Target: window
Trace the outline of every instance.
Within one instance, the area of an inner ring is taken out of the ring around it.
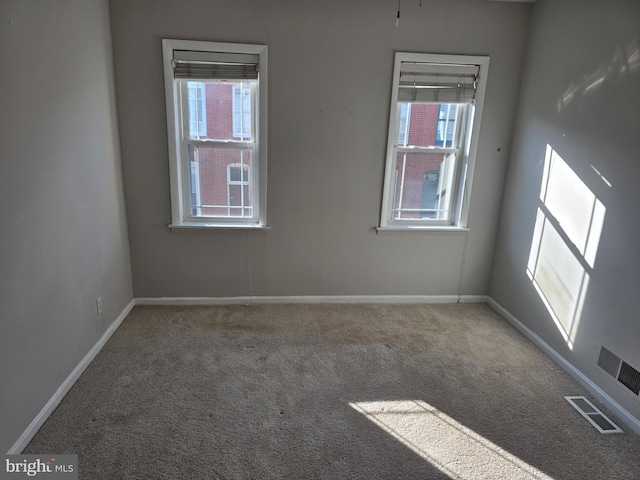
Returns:
[[[436,133],[435,145],[443,147],[452,147],[455,133],[457,129],[457,118],[458,104],[447,103],[449,104],[439,104],[438,121]]]
[[[252,209],[249,201],[249,170],[247,164],[229,164],[227,170],[227,194],[229,209],[228,215],[232,214],[243,216],[246,210]]]
[[[405,146],[408,140],[410,111],[411,105],[407,103],[404,103],[400,105],[399,123],[398,132],[398,138],[397,143],[401,146]]]
[[[172,209],[172,227],[266,227],[266,76],[267,47],[262,45],[231,44],[174,40],[163,40],[163,50],[168,128]]]
[[[190,196],[192,215],[196,217],[202,215],[200,189],[200,174],[198,156],[199,151],[196,151],[194,157],[190,161],[191,178],[190,179]]]
[[[441,227],[466,227],[468,204],[480,120],[489,62],[489,57],[396,53],[394,73],[381,222],[380,228]]]
[[[233,85],[233,136],[241,138],[251,138],[252,109],[251,108],[251,92],[249,84],[242,83]]]
[[[189,133],[190,137],[196,137],[201,136],[206,137],[207,133],[206,124],[205,84],[201,82],[188,82],[188,101],[189,123]]]

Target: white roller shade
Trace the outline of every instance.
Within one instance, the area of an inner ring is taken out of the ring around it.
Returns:
[[[215,52],[207,52],[180,50],[174,50],[172,64],[175,78],[209,80],[258,80],[259,62],[259,56],[252,54],[239,54]]]
[[[479,65],[446,64],[428,63],[402,62],[401,67],[398,94],[398,102],[427,103],[474,103],[477,85],[479,78]]]

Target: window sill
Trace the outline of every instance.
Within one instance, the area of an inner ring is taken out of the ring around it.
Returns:
[[[167,225],[172,232],[193,231],[208,231],[212,232],[217,231],[229,231],[248,230],[263,233],[268,233],[272,227],[268,226],[253,225],[239,224],[208,223],[201,223],[191,222],[193,223],[171,224]]]
[[[451,226],[419,226],[404,225],[400,226],[394,226],[376,227],[376,234],[393,234],[416,233],[468,233],[470,229],[465,227]]]

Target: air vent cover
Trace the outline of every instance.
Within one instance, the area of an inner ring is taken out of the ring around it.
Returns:
[[[584,417],[601,433],[607,434],[612,433],[623,433],[623,430],[615,424],[589,401],[583,396],[565,396],[564,398]]]
[[[620,370],[618,377],[618,380],[633,392],[637,395],[640,393],[640,372],[623,361]]]
[[[636,395],[640,395],[640,372],[616,355],[604,347],[601,347],[597,361],[597,365],[614,378],[630,390]]]

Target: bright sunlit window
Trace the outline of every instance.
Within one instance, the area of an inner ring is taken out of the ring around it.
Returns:
[[[163,49],[171,179],[172,227],[266,227],[266,100],[267,46],[261,45],[233,44],[176,40],[163,40]]]
[[[446,226],[466,227],[469,195],[489,61],[489,57],[396,53],[392,92],[383,201],[380,228],[394,228]]]

